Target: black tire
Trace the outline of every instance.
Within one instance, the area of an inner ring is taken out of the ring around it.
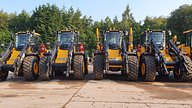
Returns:
[[[127,79],[130,81],[137,81],[138,79],[138,60],[136,56],[128,56],[128,65],[129,73],[127,75]]]
[[[40,59],[39,66],[39,80],[46,81],[50,80],[51,78],[51,74],[49,73],[53,70],[52,69],[49,59],[49,57],[48,56],[44,56]]]
[[[74,58],[74,65],[73,63],[74,71],[74,79],[79,80],[83,80],[84,76],[84,73],[85,67],[83,55],[75,55]]]
[[[145,56],[143,56],[141,60],[141,65],[140,66],[142,78],[143,82],[144,81],[150,82],[155,80],[156,76],[156,71],[155,58],[153,56],[147,55]],[[143,65],[146,67],[143,69],[142,68]],[[143,71],[142,73],[142,69]]]
[[[191,81],[192,77],[192,62],[190,58],[186,56],[184,56],[186,61],[187,61],[187,63],[181,64],[179,65],[181,66],[175,66],[174,71],[174,73],[173,73],[176,80],[181,81],[185,81],[183,82],[190,81]],[[187,71],[189,71],[189,74],[187,74]],[[187,69],[185,69],[186,66]]]
[[[0,73],[0,81],[5,81],[7,79],[8,75],[9,72],[4,70],[1,70]]]
[[[97,80],[102,80],[103,78],[103,74],[104,64],[104,60],[102,56],[103,55],[97,55],[95,57],[94,55],[93,68],[94,79]]]
[[[38,59],[36,56],[29,56],[25,57],[25,58],[23,62],[23,72],[24,76],[27,81],[32,81],[38,79],[38,71],[36,70],[39,70]]]
[[[86,57],[84,60],[85,68],[84,72],[85,70],[85,74],[88,74],[88,61]]]

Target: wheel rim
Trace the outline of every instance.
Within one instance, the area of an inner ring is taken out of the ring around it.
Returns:
[[[142,63],[141,67],[141,71],[143,77],[145,74],[145,70],[146,68],[144,63]]]
[[[36,74],[38,74],[38,64],[35,62],[33,66],[33,72]]]

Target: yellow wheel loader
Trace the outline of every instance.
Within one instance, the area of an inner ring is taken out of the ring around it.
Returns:
[[[15,35],[11,37],[14,38],[14,41],[9,43],[9,44],[6,50],[2,55],[3,55],[1,60],[0,63],[0,80],[2,81],[6,80],[8,75],[9,71],[14,73],[15,76],[24,76],[26,80],[36,80],[38,77],[39,68],[38,63],[39,65],[40,55],[39,42],[39,38],[40,34],[34,32],[30,32],[26,31],[28,32],[21,32],[15,33]]]
[[[99,80],[103,79],[103,75],[108,73],[109,71],[113,71],[115,72],[120,71],[127,76],[127,80],[136,81],[138,78],[138,61],[136,53],[132,52],[133,49],[129,49],[132,48],[132,41],[130,41],[134,38],[129,39],[129,43],[131,44],[127,44],[126,37],[129,34],[126,32],[118,30],[114,30],[104,31],[103,36],[100,35],[99,32],[98,28],[96,29],[97,41],[97,49],[95,53],[94,54],[93,68],[94,78],[95,80]],[[132,34],[132,29],[130,29],[130,34]]]
[[[192,30],[188,30],[184,32],[183,32],[185,40],[185,43],[178,46],[179,50],[185,55],[191,58],[192,60]],[[177,42],[177,40],[174,41]]]
[[[139,59],[140,63],[140,75],[142,76],[142,80],[145,81],[154,81],[156,77],[156,73],[157,71],[160,76],[168,76],[171,71],[175,72],[174,73],[174,76],[177,80],[182,81],[190,81],[192,77],[192,63],[190,59],[186,56],[182,54],[173,42],[174,41],[170,40],[167,39],[170,34],[171,36],[171,32],[169,31],[162,31],[152,30],[148,30],[143,33],[140,38],[141,39],[140,44],[137,49]]]
[[[39,66],[40,68],[39,72],[39,76],[40,80],[49,80],[54,76],[58,76],[65,75],[68,77],[71,73],[74,77],[74,79],[82,80],[84,77],[84,75],[88,73],[88,65],[87,58],[84,51],[84,43],[83,45],[80,41],[79,43],[79,33],[75,31],[71,30],[62,30],[57,32],[57,41],[55,42],[53,47],[49,53],[44,53],[44,56],[41,58]]]

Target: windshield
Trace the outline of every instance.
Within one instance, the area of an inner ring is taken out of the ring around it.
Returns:
[[[58,40],[60,44],[68,44],[74,41],[74,34],[70,32],[66,32],[58,34]]]
[[[110,44],[116,44],[120,46],[121,46],[122,36],[120,32],[108,32],[107,34],[106,32],[105,38],[105,42],[107,45]]]
[[[155,40],[156,44],[159,46],[164,46],[164,41],[165,43],[164,36],[165,38],[164,33],[165,32],[152,32],[150,33],[149,34],[149,41],[153,40],[151,39]]]
[[[186,36],[186,45],[192,47],[192,32],[188,34]]]
[[[16,36],[16,48],[19,48],[25,46],[25,45],[29,39],[29,38],[31,34],[19,34],[17,35]]]

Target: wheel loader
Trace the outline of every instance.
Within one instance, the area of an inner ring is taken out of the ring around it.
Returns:
[[[31,81],[31,80],[35,80],[38,78],[39,66],[38,66],[41,54],[41,50],[39,47],[39,38],[40,34],[33,32],[35,31],[31,32],[27,31],[28,32],[19,32],[14,34],[16,35],[12,35],[13,41],[9,43],[9,44],[6,50],[2,55],[3,55],[1,60],[0,63],[0,80],[2,81],[6,80],[8,75],[9,71],[14,73],[14,77],[19,76],[24,76],[26,80]]]
[[[185,40],[185,43],[178,46],[179,50],[185,55],[191,58],[192,60],[192,30],[188,30],[184,32],[183,32]],[[177,39],[175,39],[175,44],[177,41]]]
[[[99,80],[103,79],[104,74],[108,74],[109,70],[110,71],[116,72],[121,71],[122,74],[126,75],[127,79],[128,80],[132,81],[136,81],[138,78],[138,61],[137,56],[135,52],[133,52],[133,46],[132,42],[133,38],[132,34],[132,30],[130,27],[130,32],[129,43],[125,40],[127,39],[126,36],[128,36],[128,32],[124,31],[116,30],[109,30],[100,32],[98,28],[96,29],[97,43],[97,48],[94,54],[93,68],[94,78],[95,80]],[[102,34],[102,35],[99,34],[103,33]]]
[[[141,76],[143,81],[154,81],[156,77],[156,71],[160,76],[164,76],[163,77],[170,75],[168,74],[173,71],[173,72],[175,79],[176,79],[180,81],[190,81],[192,76],[192,63],[188,56],[183,55],[174,43],[173,40],[168,40],[169,36],[171,36],[171,32],[170,31],[152,30],[147,30],[141,35],[140,40],[141,38],[140,44],[137,49],[138,56],[139,58],[140,68],[140,73],[139,73]]]
[[[85,77],[83,76],[88,73],[88,65],[87,58],[84,51],[85,51],[84,44],[80,42],[79,41],[79,32],[77,32],[73,30],[67,30],[61,30],[56,33],[57,40],[56,41],[54,44],[54,45],[50,52],[46,53],[43,54],[45,55],[41,58],[39,66],[40,67],[39,74],[39,78],[44,81],[49,80],[54,76],[61,76],[66,75],[68,78],[71,73],[74,77],[74,79],[81,80]]]

